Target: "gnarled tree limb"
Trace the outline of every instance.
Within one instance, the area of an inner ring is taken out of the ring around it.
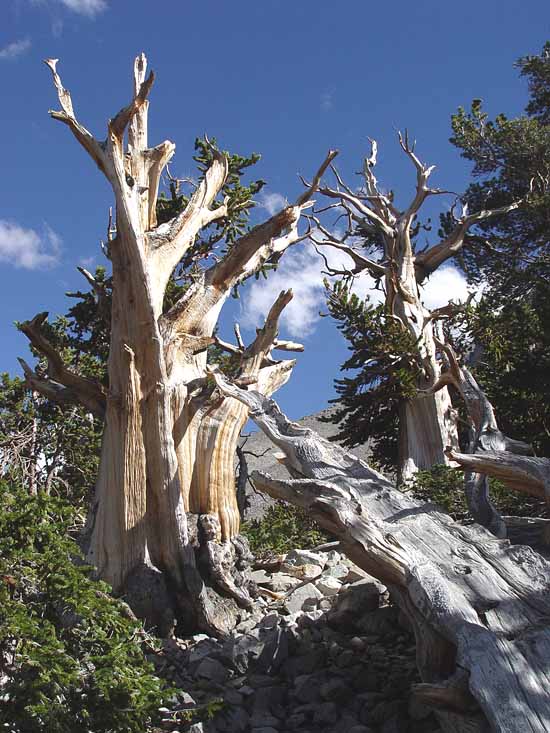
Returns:
[[[31,370],[24,361],[19,360],[23,367],[28,385],[45,396],[62,404],[78,402],[95,415],[102,418],[105,414],[106,398],[105,392],[99,382],[80,376],[69,369],[64,363],[62,357],[42,332],[41,328],[48,316],[48,312],[37,314],[31,321],[22,322],[19,329],[27,336],[33,347],[47,359],[47,372],[48,380],[41,377]],[[61,389],[60,385],[68,389]]]
[[[531,452],[531,447],[525,443],[508,438],[499,430],[492,404],[467,368],[459,364],[453,349],[448,345],[438,341],[438,346],[444,353],[448,362],[448,369],[428,392],[435,392],[446,384],[451,384],[459,391],[465,402],[472,427],[472,432],[469,449],[470,454],[483,455],[487,452],[506,451],[510,449],[523,454]],[[485,472],[467,471],[465,475],[465,489],[468,506],[475,520],[492,531],[496,536],[506,537],[505,524],[490,499],[488,481]],[[450,458],[457,452],[449,448],[446,455]]]
[[[490,210],[483,210],[470,214],[465,214],[459,219],[455,228],[446,238],[426,251],[416,256],[415,261],[418,282],[422,283],[426,278],[446,261],[456,255],[461,249],[469,229],[474,225],[489,218],[506,214],[519,208],[523,201],[519,200],[509,205]]]
[[[474,471],[478,473],[493,476],[501,481],[511,489],[544,499],[550,504],[550,459],[516,454],[512,452],[498,452],[490,450],[474,454],[464,454],[450,449],[449,457],[467,471]]]
[[[44,62],[50,69],[57,92],[62,111],[56,111],[50,110],[51,117],[68,125],[77,140],[91,156],[99,167],[109,179],[110,174],[108,170],[107,160],[105,154],[105,144],[97,141],[93,136],[75,117],[71,96],[69,91],[64,88],[60,77],[57,71],[57,67],[58,59],[46,59]]]
[[[397,490],[387,479],[347,452],[309,430],[289,421],[274,403],[255,392],[241,390],[217,374],[218,386],[227,393],[249,406],[250,416],[284,453],[290,466],[301,478],[284,482],[256,472],[252,476],[256,486],[278,498],[283,498],[302,507],[340,541],[342,550],[357,564],[389,586],[400,606],[412,621],[417,640],[417,660],[423,682],[438,685],[448,680],[451,686],[461,672],[467,675],[467,690],[462,694],[445,695],[448,708],[458,707],[461,715],[441,709],[439,694],[437,715],[444,730],[457,732],[479,724],[480,711],[486,724],[499,733],[545,733],[550,727],[550,714],[546,690],[550,680],[550,564],[528,547],[513,546],[497,539],[480,526],[462,527],[430,505],[412,500]]]

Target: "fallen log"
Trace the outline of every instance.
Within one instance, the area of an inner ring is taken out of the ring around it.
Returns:
[[[470,733],[491,730],[501,733],[547,733],[550,729],[550,564],[530,548],[497,538],[480,525],[462,526],[430,504],[419,503],[397,490],[390,481],[356,457],[286,418],[274,402],[253,391],[242,390],[216,374],[219,390],[248,406],[251,417],[285,455],[285,462],[295,478],[283,481],[255,471],[252,477],[258,489],[302,507],[341,542],[341,549],[358,565],[387,585],[414,628],[417,648],[417,662],[423,683],[415,692],[423,703],[431,702],[445,732]]]

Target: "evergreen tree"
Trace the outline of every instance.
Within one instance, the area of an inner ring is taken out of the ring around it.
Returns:
[[[493,404],[504,432],[531,442],[539,455],[550,455],[550,431],[546,407],[550,393],[550,122],[550,42],[546,42],[540,55],[521,57],[516,64],[528,84],[529,98],[524,115],[511,119],[502,114],[490,121],[479,100],[474,100],[468,113],[462,108],[452,118],[453,135],[451,139],[466,159],[472,161],[475,180],[466,191],[465,198],[471,206],[501,206],[519,197],[524,197],[525,204],[505,217],[496,217],[480,224],[481,234],[465,245],[460,261],[470,281],[484,283],[484,295],[479,305],[469,310],[465,323],[471,337],[465,340],[480,345],[484,349],[474,368],[477,378]]]

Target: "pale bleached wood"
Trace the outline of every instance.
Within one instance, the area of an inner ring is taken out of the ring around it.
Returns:
[[[347,254],[354,264],[349,270],[331,268],[322,251],[328,275],[350,278],[365,272],[383,284],[388,314],[399,322],[412,339],[417,369],[417,388],[423,391],[440,379],[441,367],[437,352],[436,340],[441,337],[439,320],[445,316],[441,309],[432,312],[424,305],[420,286],[430,274],[461,250],[471,227],[491,217],[505,214],[518,208],[520,201],[506,207],[469,214],[465,207],[450,235],[426,251],[415,252],[412,241],[420,210],[428,197],[450,192],[428,186],[435,166],[424,165],[415,151],[415,144],[409,140],[408,134],[399,134],[400,147],[416,169],[416,187],[414,195],[408,206],[400,210],[393,202],[393,194],[384,193],[378,184],[374,171],[377,160],[377,143],[371,140],[371,153],[363,162],[363,186],[360,191],[348,187],[331,164],[338,186],[319,185],[320,194],[335,202],[329,208],[339,205],[343,220],[348,222],[344,234],[338,238],[315,218],[317,229],[312,238],[317,247],[332,248]],[[458,448],[457,418],[446,385],[424,399],[413,397],[405,401],[399,413],[399,474],[401,479],[409,479],[417,470],[451,462],[445,447]],[[361,239],[367,239],[369,249],[373,238],[381,243],[377,260],[358,251]]]
[[[117,593],[123,593],[127,577],[139,574],[140,567],[163,571],[182,614],[195,613],[197,623],[210,633],[226,633],[236,618],[236,603],[243,603],[242,593],[227,574],[227,559],[244,550],[238,537],[239,515],[235,497],[234,462],[238,435],[247,418],[246,406],[215,391],[207,369],[207,348],[211,343],[220,312],[233,287],[307,236],[299,230],[300,219],[335,152],[330,151],[308,190],[295,205],[288,206],[238,239],[210,267],[203,270],[168,313],[163,312],[164,293],[177,263],[191,249],[202,228],[227,216],[227,202],[220,197],[229,169],[226,155],[213,149],[212,161],[183,211],[171,220],[157,227],[156,208],[161,175],[176,149],[173,143],[166,140],[152,148],[148,139],[149,97],[155,76],[147,71],[147,58],[141,53],[134,61],[131,101],[108,121],[105,140],[98,141],[77,118],[69,91],[64,87],[55,60],[47,60],[61,108],[51,116],[67,125],[82,147],[102,170],[112,187],[116,205],[115,228],[110,216],[108,243],[112,274],[111,326],[107,391],[71,372],[40,331],[40,317],[23,328],[35,347],[49,359],[49,377],[38,376],[25,364],[25,374],[30,387],[63,404],[79,399],[97,414],[103,410],[106,418],[93,518],[89,559]],[[289,379],[294,361],[277,361],[270,355],[278,336],[278,316],[293,295],[286,291],[276,302],[254,343],[240,353],[240,379],[269,394]],[[207,544],[210,570],[203,578],[196,562],[204,538],[196,527],[213,527],[220,551]],[[84,273],[98,295],[91,275]],[[208,515],[201,525],[196,515]]]
[[[351,454],[306,428],[288,420],[273,401],[253,391],[244,391],[217,374],[218,387],[248,406],[250,416],[284,454],[296,478],[284,482],[256,472],[252,476],[256,486],[274,497],[281,498],[302,507],[339,540],[341,548],[354,562],[389,586],[397,602],[410,619],[416,634],[418,664],[423,681],[432,686],[418,690],[422,701],[436,703],[440,723],[446,731],[477,731],[490,729],[502,733],[543,733],[550,730],[550,709],[548,691],[550,680],[550,564],[529,547],[510,545],[509,541],[497,539],[478,524],[466,527],[455,522],[431,504],[423,504],[398,491],[389,480]]]

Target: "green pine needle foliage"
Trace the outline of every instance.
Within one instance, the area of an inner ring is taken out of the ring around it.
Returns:
[[[303,509],[290,505],[283,501],[278,501],[270,506],[262,519],[245,522],[241,527],[241,533],[247,537],[252,551],[258,557],[286,553],[293,549],[311,549],[331,539]]]
[[[250,214],[255,205],[254,196],[265,186],[265,181],[258,179],[246,184],[241,180],[248,169],[259,161],[261,156],[253,152],[249,157],[224,151],[228,164],[228,175],[220,193],[219,200],[213,204],[214,208],[221,206],[224,199],[227,205],[227,216],[213,222],[203,230],[177,267],[177,276],[183,278],[199,273],[196,269],[198,262],[209,260],[214,252],[222,256],[228,252],[237,239],[248,231]],[[171,181],[169,185],[169,196],[162,191],[157,202],[157,219],[159,224],[165,223],[183,211],[192,196],[192,192],[181,193],[178,182]],[[199,184],[204,177],[214,158],[219,152],[215,138],[209,139],[205,137],[195,139],[195,154],[194,158],[199,170]]]
[[[330,421],[340,424],[340,431],[332,439],[341,441],[346,447],[353,447],[371,440],[373,447],[373,461],[383,469],[394,470],[397,464],[399,407],[404,400],[416,394],[416,382],[419,372],[415,345],[412,337],[397,320],[389,315],[384,305],[372,305],[368,296],[364,301],[353,293],[345,281],[338,281],[332,284],[325,282],[329,312],[337,323],[337,327],[346,338],[351,356],[341,367],[343,371],[351,371],[354,375],[335,380],[338,397],[330,401],[338,406]]]
[[[472,521],[467,507],[464,489],[464,473],[458,469],[443,465],[435,465],[430,469],[417,472],[414,477],[406,482],[401,489],[405,492],[409,493],[416,499],[437,504],[443,511],[451,515],[455,520],[464,521]],[[544,501],[536,498],[512,491],[496,479],[490,478],[490,492],[491,500],[500,514],[506,516],[540,517],[547,515],[547,509]]]
[[[550,400],[550,282],[522,276],[524,288],[522,297],[514,297],[497,289],[484,296],[476,306],[469,308],[464,318],[467,341],[473,342],[482,348],[481,356],[474,366],[475,376],[495,408],[500,429],[506,434],[525,441],[532,445],[537,455],[550,457],[550,417],[547,406]]]
[[[74,562],[79,556],[78,547],[69,535],[74,513],[67,503],[41,493],[31,497],[23,489],[0,481],[0,664],[3,680],[0,686],[0,726],[11,733],[144,733],[157,716],[157,710],[172,693],[154,673],[152,665],[145,659],[142,646],[146,637],[140,624],[132,619],[126,606],[108,595],[109,586],[91,579],[89,567]]]

